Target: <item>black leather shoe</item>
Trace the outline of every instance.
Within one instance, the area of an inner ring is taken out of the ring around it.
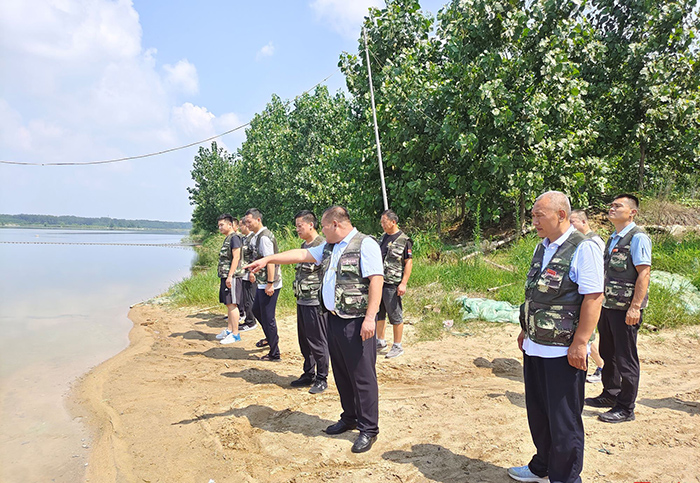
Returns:
[[[376,436],[371,437],[365,433],[361,433],[355,441],[352,447],[352,453],[360,453],[368,451],[372,446],[376,439]]]
[[[602,394],[600,396],[593,398],[585,398],[583,403],[587,406],[599,408],[610,408],[614,407],[616,403],[616,399]]]
[[[303,387],[310,386],[313,384],[314,380],[314,376],[311,376],[307,374],[303,374],[301,377],[296,380],[293,381],[289,384],[293,387]]]
[[[612,423],[616,423],[630,421],[635,421],[635,416],[633,411],[625,410],[621,408],[614,408],[599,415],[599,419],[604,422]]]
[[[340,434],[345,432],[356,428],[356,424],[348,424],[341,420],[334,424],[329,426],[324,430],[326,434],[333,435]]]

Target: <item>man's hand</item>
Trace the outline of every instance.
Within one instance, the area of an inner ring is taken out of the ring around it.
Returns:
[[[231,289],[232,287],[232,275],[229,275],[226,279],[226,284],[227,288]]]
[[[526,336],[526,332],[523,330],[521,330],[521,331],[517,338],[518,346],[521,351],[523,351],[523,342]]]
[[[402,296],[406,293],[407,289],[407,284],[402,282],[402,283],[399,284],[397,290],[397,294],[398,296]]]
[[[635,308],[630,306],[626,314],[625,323],[630,326],[638,325],[641,316],[641,312],[639,308]]]
[[[366,316],[363,321],[361,328],[360,334],[363,342],[364,341],[373,337],[375,333],[376,326],[375,317],[368,317]]]
[[[265,289],[265,294],[269,296],[270,297],[274,294],[274,290],[273,285],[272,283],[267,283]]]
[[[580,370],[587,371],[587,343],[577,343],[575,340],[569,347],[567,356],[569,364],[573,367]]]
[[[253,274],[264,268],[267,264],[264,257],[260,259],[256,260],[249,264],[241,268],[250,272],[250,281],[253,282],[255,281]]]

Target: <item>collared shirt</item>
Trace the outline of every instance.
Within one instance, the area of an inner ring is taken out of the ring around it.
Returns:
[[[261,247],[260,256],[268,256],[274,254],[274,245],[269,237],[266,236],[261,239]],[[275,269],[279,274],[279,280],[273,284],[273,289],[276,290],[282,288],[282,276],[281,267],[277,264]],[[257,246],[257,239],[259,234],[267,228],[263,226],[255,233],[251,239],[250,246]],[[258,289],[266,289],[266,283],[256,285]],[[268,274],[268,278],[272,275]]]
[[[572,259],[569,274],[570,279],[578,285],[578,293],[583,295],[603,292],[604,282],[603,253],[593,239],[586,239],[578,245]],[[523,342],[523,349],[527,355],[547,358],[562,357],[568,355],[568,347],[550,346],[539,344],[530,340],[526,337]],[[553,242],[546,238],[541,242],[545,248],[541,270],[544,270],[558,249],[569,237],[575,229],[572,225],[566,232]]]
[[[648,235],[644,233],[637,233],[632,238],[630,245],[630,252],[634,266],[646,265],[651,266],[651,241]],[[632,222],[619,232],[619,235],[616,230],[611,236],[611,241],[609,249],[610,254],[621,238],[622,238],[631,230],[636,226],[636,222]]]
[[[336,272],[339,259],[347,247],[350,241],[359,231],[354,227],[351,232],[342,240],[334,245],[328,270],[325,272],[322,284],[322,294],[324,305],[328,311],[335,311],[335,298]],[[376,241],[370,237],[366,237],[362,242],[360,249],[362,277],[366,278],[375,275],[383,275],[383,263],[380,248]],[[323,257],[323,252],[327,243],[327,241],[315,247],[307,248],[309,252],[316,261],[316,264],[320,264]]]

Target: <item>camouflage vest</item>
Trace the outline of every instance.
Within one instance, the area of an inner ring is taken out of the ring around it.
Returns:
[[[218,274],[219,278],[227,278],[231,265],[233,258],[231,246],[231,243],[234,236],[238,236],[235,232],[226,237],[224,241],[220,250],[218,268]],[[237,273],[242,265],[239,257],[239,261],[235,276],[238,276]]]
[[[296,274],[293,285],[294,293],[297,299],[302,300],[318,300],[322,281],[321,277],[322,271],[322,267],[313,263],[300,263],[295,266]],[[314,247],[323,243],[325,239],[319,235],[310,244],[305,242],[300,246],[303,249]]]
[[[251,256],[254,261],[264,257],[261,253],[262,247],[262,238],[267,237],[270,239],[273,245],[273,253],[278,253],[278,248],[276,240],[270,229],[264,228],[257,237],[255,246],[252,246],[252,252]],[[275,282],[279,281],[280,273],[280,269],[279,265],[275,265],[274,275],[272,278],[268,278],[267,273],[267,266],[263,267],[255,275],[257,284],[266,284],[270,280]]]
[[[410,238],[403,232],[393,241],[388,243],[387,248],[387,252],[383,260],[384,276],[384,284],[397,285],[401,283],[404,272],[404,257],[405,248]],[[380,241],[380,245],[388,235],[385,232]]]
[[[525,319],[523,328],[526,332],[529,339],[539,344],[550,346],[570,346],[579,322],[580,310],[584,295],[578,294],[578,285],[570,279],[569,274],[572,259],[578,245],[587,238],[579,232],[574,230],[557,250],[548,265],[542,271],[542,265],[545,248],[541,242],[537,247],[527,277],[524,310]]]
[[[243,264],[247,265],[253,262],[255,260],[252,256],[252,248],[250,244],[252,238],[255,234],[250,233],[244,237],[242,237],[241,256],[242,263],[239,267],[235,274],[236,277],[244,277],[246,272],[242,268]],[[248,281],[247,278],[246,276],[246,281]]]
[[[335,301],[335,313],[342,318],[356,318],[365,316],[368,305],[369,279],[362,277],[361,266],[361,243],[368,236],[358,232],[350,241],[338,261],[336,272]],[[334,244],[327,243],[323,252],[322,263],[323,275],[330,269],[330,262]],[[324,303],[321,296],[321,303]]]
[[[610,253],[610,246],[612,237],[608,240],[604,253],[604,260],[605,278],[603,307],[607,309],[626,310],[630,307],[634,292],[638,273],[633,263],[630,251],[632,238],[636,234],[645,232],[640,228],[636,226],[620,239]],[[642,309],[647,308],[648,298],[648,291],[641,304]]]

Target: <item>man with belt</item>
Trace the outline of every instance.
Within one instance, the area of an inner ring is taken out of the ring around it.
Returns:
[[[621,194],[614,199],[610,206],[608,217],[615,227],[615,231],[608,240],[605,249],[605,297],[598,327],[600,338],[599,351],[605,363],[602,372],[603,391],[598,397],[585,399],[586,404],[595,407],[612,409],[599,415],[600,420],[611,423],[635,420],[634,410],[638,389],[640,370],[637,348],[637,335],[642,319],[643,309],[647,307],[651,260],[651,241],[647,234],[635,224],[634,219],[638,212],[639,201],[635,195]]]
[[[268,262],[265,266],[260,268],[257,274],[251,273],[249,280],[253,283],[257,283],[257,289],[253,305],[253,311],[255,318],[259,320],[266,338],[258,342],[258,347],[269,346],[269,352],[261,357],[260,360],[267,361],[280,361],[279,339],[275,315],[277,301],[282,284],[281,270],[273,263]],[[257,208],[251,208],[246,213],[244,219],[249,229],[254,235],[251,240],[252,258],[256,260],[278,253],[276,240],[272,232],[262,224],[262,214]]]
[[[398,217],[393,210],[386,210],[381,216],[380,221],[384,234],[379,242],[384,264],[384,283],[377,324],[377,350],[380,351],[388,347],[385,338],[386,320],[387,316],[392,327],[393,333],[393,343],[385,358],[391,358],[398,357],[404,353],[402,346],[403,323],[402,296],[406,293],[407,285],[412,269],[412,240],[398,228]]]
[[[249,273],[242,273],[242,285],[243,295],[242,300],[244,316],[245,318],[243,323],[240,323],[238,327],[240,332],[251,330],[255,328],[257,323],[253,313],[253,304],[257,287],[254,283],[250,281]],[[241,257],[245,266],[255,260],[252,258],[253,252],[251,245],[251,241],[254,235],[248,228],[243,219],[240,225],[240,229],[242,236]]]
[[[296,268],[296,274],[294,282],[294,292],[297,299],[297,326],[299,346],[304,359],[303,374],[299,379],[291,382],[291,386],[296,387],[311,386],[308,393],[315,394],[323,393],[327,387],[327,380],[329,364],[329,358],[327,332],[327,314],[320,307],[319,293],[321,286],[321,267],[313,263],[297,263]],[[295,225],[297,233],[304,241],[301,245],[301,249],[312,248],[320,245],[326,241],[316,230],[317,219],[313,213],[307,210],[303,210],[295,215]]]
[[[326,434],[335,435],[357,428],[360,432],[351,449],[354,453],[369,451],[378,433],[378,389],[376,373],[376,316],[380,302],[383,283],[383,267],[380,248],[372,238],[359,232],[352,225],[347,210],[340,206],[332,206],[325,211],[322,217],[322,228],[327,242],[312,248],[291,250],[258,260],[246,268],[254,272],[268,264],[316,263],[321,265],[323,272],[321,292],[321,303],[329,313],[328,327],[329,349],[334,378],[340,397],[343,410],[339,421],[325,429]]]
[[[525,289],[525,302],[521,307],[521,332],[518,338],[519,348],[524,352],[523,361],[526,407],[531,435],[537,451],[528,465],[509,468],[508,475],[514,480],[526,482],[544,482],[579,483],[583,464],[584,432],[582,417],[587,360],[587,345],[598,319],[603,298],[603,257],[599,247],[575,229],[569,222],[570,206],[568,198],[561,192],[551,191],[538,196],[532,210],[533,224],[542,240],[536,248],[527,277]]]

